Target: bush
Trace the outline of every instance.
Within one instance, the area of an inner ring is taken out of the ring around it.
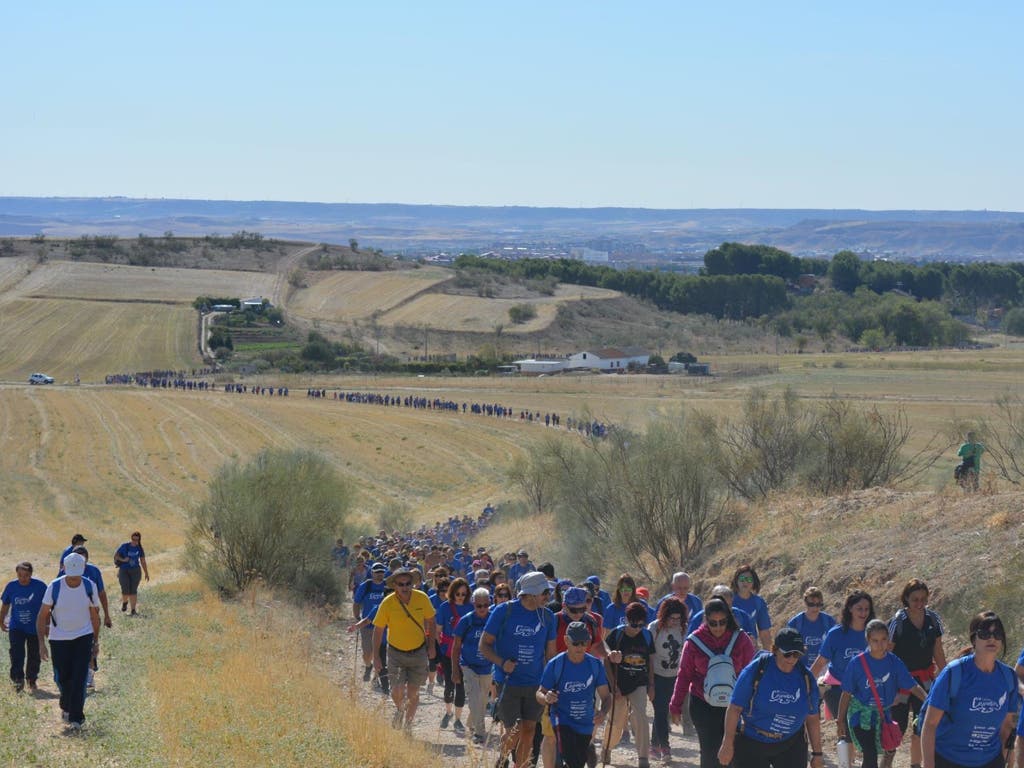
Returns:
[[[1018,336],[1024,336],[1024,308],[1017,307],[1009,310],[1005,315],[1003,319],[1002,326],[1003,331],[1008,334]]]
[[[207,498],[191,512],[186,545],[186,560],[189,566],[213,587],[226,594],[235,594],[259,578],[268,584],[296,590],[308,597],[313,584],[322,599],[341,595],[323,575],[325,566],[330,568],[330,547],[343,528],[351,505],[352,489],[323,457],[308,451],[265,449],[244,465],[235,460],[222,466],[210,483]]]
[[[514,324],[522,324],[534,319],[537,315],[537,310],[533,304],[516,304],[509,308],[508,313],[510,321]]]

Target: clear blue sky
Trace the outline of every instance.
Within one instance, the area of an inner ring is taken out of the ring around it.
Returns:
[[[1024,57],[1020,40],[1024,3],[900,2],[504,2],[144,2],[8,2],[1,5],[0,195],[166,197],[501,205],[981,209],[1024,210]]]

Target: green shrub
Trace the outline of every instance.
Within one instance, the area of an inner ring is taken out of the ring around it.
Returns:
[[[209,584],[223,593],[234,594],[258,578],[270,585],[304,591],[317,584],[320,596],[337,595],[322,576],[323,567],[330,564],[331,544],[344,527],[351,503],[352,489],[323,457],[309,451],[266,449],[244,464],[234,460],[222,466],[210,483],[207,498],[191,511],[186,546],[186,562]]]

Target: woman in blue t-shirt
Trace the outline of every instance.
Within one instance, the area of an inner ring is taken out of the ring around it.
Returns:
[[[620,576],[610,603],[604,607],[603,616],[603,622],[606,633],[625,623],[625,611],[627,606],[635,600],[636,583],[633,577],[627,573]]]
[[[437,609],[436,622],[440,635],[439,648],[441,652],[438,661],[443,671],[444,681],[443,697],[446,711],[441,720],[441,729],[447,728],[451,724],[457,735],[464,735],[465,729],[462,720],[462,712],[465,705],[465,687],[461,678],[456,682],[453,676],[453,664],[451,654],[451,645],[455,635],[455,628],[462,617],[473,611],[473,607],[470,601],[470,588],[466,579],[459,577],[450,582],[447,592],[447,600]]]
[[[1013,729],[1015,716],[1020,704],[1016,676],[1011,668],[999,660],[1006,646],[1006,636],[1002,622],[994,612],[988,611],[974,616],[969,627],[971,646],[968,654],[948,664],[932,684],[926,706],[921,736],[924,768],[1001,768],[1004,763],[1003,746]]]
[[[149,575],[144,550],[141,544],[141,533],[137,531],[130,534],[130,541],[121,544],[117,550],[114,558],[115,564],[118,568],[118,578],[122,596],[122,612],[126,611],[130,605],[132,616],[137,615],[137,591],[143,575],[148,583]]]
[[[766,602],[759,594],[761,582],[754,568],[748,564],[743,564],[736,570],[730,584],[733,594],[732,607],[741,609],[747,612],[751,617],[757,630],[757,636],[751,635],[756,647],[759,640],[761,648],[768,649],[772,647],[771,621]]]
[[[818,587],[812,586],[805,590],[803,597],[805,610],[795,615],[786,624],[798,630],[803,638],[806,646],[806,654],[803,659],[804,664],[810,668],[818,658],[821,646],[827,633],[836,623],[835,618],[823,610],[824,604],[823,592]]]
[[[828,686],[823,696],[827,710],[827,719],[833,719],[838,711],[842,679],[850,660],[867,648],[865,629],[868,622],[875,619],[873,599],[868,593],[862,590],[855,590],[847,596],[842,610],[840,624],[829,630],[820,648],[819,656],[811,667],[812,674],[821,682]]]
[[[809,745],[811,768],[820,768],[824,765],[822,748],[817,685],[802,661],[806,648],[800,632],[792,627],[783,627],[775,637],[771,655],[762,654],[754,658],[741,672],[734,687],[725,720],[725,730],[718,758],[720,765],[733,765],[737,768],[807,768]]]
[[[900,690],[907,690],[923,702],[927,694],[910,673],[903,661],[889,651],[888,627],[883,621],[875,619],[867,623],[865,633],[869,649],[850,660],[842,677],[842,689],[837,718],[837,737],[841,740],[852,741],[863,755],[862,768],[877,768],[879,755],[883,754],[880,742],[883,711],[886,720],[891,720],[891,708]],[[887,766],[891,765],[893,752],[885,752]]]

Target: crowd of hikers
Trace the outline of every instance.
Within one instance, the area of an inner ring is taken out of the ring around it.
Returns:
[[[59,703],[62,719],[70,732],[81,731],[86,719],[84,708],[87,694],[94,686],[94,673],[98,668],[101,627],[112,628],[113,622],[101,569],[91,561],[86,536],[77,532],[60,555],[57,577],[49,581],[36,578],[32,562],[22,561],[15,566],[16,578],[5,585],[0,596],[0,627],[9,639],[10,677],[16,693],[22,693],[26,687],[31,694],[40,694],[39,679],[43,663],[50,660],[54,680],[59,692]],[[115,551],[112,558],[121,592],[121,611],[131,617],[137,616],[138,589],[143,577],[149,582],[149,572],[140,532],[135,531]]]
[[[364,681],[393,699],[393,727],[412,729],[422,689],[443,699],[444,711],[437,727],[498,751],[497,765],[579,768],[609,763],[615,747],[632,740],[640,768],[654,760],[668,763],[687,740],[699,750],[701,768],[797,768],[824,765],[823,721],[835,720],[838,743],[829,746],[830,758],[843,767],[890,768],[904,740],[911,768],[1002,768],[1012,757],[1016,734],[1024,735],[1024,717],[1018,727],[1024,651],[1013,669],[1002,661],[1008,642],[1002,619],[991,610],[976,614],[967,628],[969,644],[948,661],[943,650],[944,625],[929,605],[929,586],[919,578],[908,580],[888,621],[878,619],[873,597],[861,589],[830,597],[841,610],[833,617],[822,590],[812,585],[803,592],[803,610],[791,617],[773,616],[755,568],[740,564],[728,584],[716,584],[702,597],[692,593],[689,573],[678,571],[660,596],[624,573],[605,589],[599,575],[565,579],[547,562],[535,566],[525,549],[494,554],[451,535],[450,524],[401,535],[381,533],[360,540],[348,556],[354,620],[348,630],[360,633]]]

